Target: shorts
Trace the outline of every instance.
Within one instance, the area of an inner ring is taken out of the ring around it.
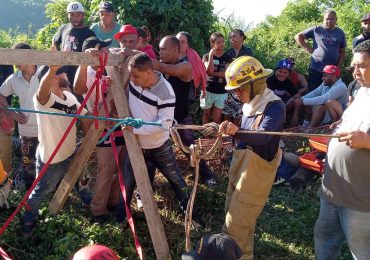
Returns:
[[[216,94],[206,91],[206,95],[205,98],[200,98],[200,107],[203,109],[208,109],[212,107],[213,105],[218,108],[221,109],[223,109],[225,105],[225,102],[228,96],[228,94],[227,93],[221,94]]]

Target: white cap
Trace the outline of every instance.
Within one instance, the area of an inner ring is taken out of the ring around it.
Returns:
[[[77,2],[72,2],[68,4],[67,9],[67,13],[81,12],[84,13],[84,8],[81,3]]]

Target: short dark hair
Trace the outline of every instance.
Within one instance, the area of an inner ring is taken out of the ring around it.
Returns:
[[[13,49],[32,49],[30,45],[26,43],[17,43],[13,45],[12,48]]]
[[[367,41],[364,41],[359,44],[353,49],[353,53],[368,53],[366,54],[370,55],[370,40],[365,40]]]
[[[217,38],[224,38],[224,36],[219,32],[215,32],[211,34],[210,39],[209,39],[211,44],[215,42]]]
[[[330,10],[326,10],[324,13],[324,16],[328,14],[332,14],[336,17],[337,17],[337,13],[333,10],[329,9]]]
[[[178,35],[182,35],[186,37],[188,44],[190,45],[191,40],[192,38],[190,34],[191,33],[189,33],[185,31],[182,31],[178,32],[176,36]]]
[[[131,68],[134,68],[139,70],[140,71],[154,70],[153,69],[153,64],[150,57],[145,53],[138,53],[131,58],[128,65],[130,69]]]
[[[175,37],[177,36],[172,35],[168,35],[163,38],[166,40],[168,39],[173,47],[179,48],[180,50],[180,41]]]
[[[231,31],[229,35],[230,37],[232,33],[236,33],[240,35],[239,36],[243,37],[244,41],[246,38],[246,37],[244,33],[241,29],[235,29]]]

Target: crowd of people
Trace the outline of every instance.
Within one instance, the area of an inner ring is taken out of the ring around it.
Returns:
[[[82,200],[91,210],[93,224],[102,224],[108,221],[108,212],[115,209],[118,222],[125,222],[125,212],[118,179],[118,168],[122,170],[127,195],[126,204],[129,208],[134,194],[140,202],[140,195],[134,192],[136,184],[122,131],[130,131],[137,136],[145,159],[150,181],[153,182],[156,170],[160,171],[170,184],[185,215],[190,192],[179,170],[168,132],[164,128],[169,128],[174,120],[179,124],[193,124],[189,109],[194,98],[200,98],[200,106],[203,110],[203,123],[216,122],[219,126],[219,134],[228,134],[239,140],[231,162],[225,206],[225,221],[221,234],[212,238],[228,242],[213,245],[226,255],[233,255],[233,259],[253,259],[253,244],[256,221],[268,198],[282,154],[279,136],[240,134],[238,130],[280,131],[289,126],[313,127],[330,124],[341,138],[331,140],[328,150],[322,187],[320,191],[321,207],[314,234],[316,258],[321,259],[334,259],[338,257],[342,243],[346,240],[355,259],[370,259],[370,213],[369,170],[365,164],[370,155],[370,124],[367,103],[370,99],[370,14],[365,14],[361,21],[363,33],[353,40],[353,58],[350,68],[355,80],[347,86],[341,79],[341,68],[345,59],[346,35],[336,24],[337,18],[334,10],[324,12],[323,24],[310,28],[294,36],[297,43],[311,55],[308,80],[296,70],[294,57],[287,57],[279,61],[273,70],[265,68],[253,55],[252,50],[244,44],[246,37],[242,30],[233,29],[228,36],[232,47],[225,51],[225,36],[218,32],[210,34],[210,51],[201,57],[191,46],[191,34],[183,31],[162,37],[158,52],[151,44],[151,34],[147,26],[137,27],[130,24],[120,25],[115,20],[116,10],[111,2],[102,2],[99,6],[99,22],[87,27],[84,23],[84,8],[80,2],[70,2],[67,7],[68,24],[62,25],[53,38],[51,49],[55,51],[84,52],[94,56],[110,52],[131,57],[128,66],[130,78],[127,88],[129,109],[133,117],[162,123],[163,127],[145,125],[140,128],[126,126],[113,132],[108,140],[96,146],[97,169],[94,193],[89,193],[83,175],[75,186]],[[100,94],[94,91],[83,107],[81,104],[94,83],[99,67],[91,66],[38,66],[30,64],[15,64],[16,72],[9,66],[1,66],[0,106],[6,108],[10,106],[12,94],[18,96],[20,108],[66,114],[92,114],[106,102],[110,118],[118,116],[109,88],[115,82],[107,73],[102,76]],[[14,129],[14,121],[18,122],[22,146],[21,170],[24,186],[29,189],[54,150],[70,123],[72,118],[0,110],[1,123],[0,128],[0,181],[5,182],[5,172],[12,172],[12,137]],[[64,176],[74,156],[76,148],[77,129],[75,125],[29,197],[23,218],[22,233],[25,237],[30,236],[37,222],[38,208],[47,195],[54,191]],[[200,176],[205,185],[212,186],[217,185],[216,177],[205,161],[200,160]],[[187,129],[179,131],[180,138],[187,147],[194,143],[194,131]],[[92,124],[93,120],[83,119],[80,126],[85,134]],[[205,225],[195,209],[193,225],[200,227]],[[27,43],[17,43],[12,49],[32,49]],[[112,146],[117,146],[119,165],[115,162]],[[306,42],[312,38],[312,47]],[[108,123],[105,133],[111,128]]]

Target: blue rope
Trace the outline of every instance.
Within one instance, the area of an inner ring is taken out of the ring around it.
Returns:
[[[7,108],[0,108],[2,110],[7,110],[15,112],[19,112],[34,113],[50,115],[76,118],[85,119],[104,120],[109,121],[113,121],[118,122],[115,126],[110,129],[104,137],[99,140],[98,144],[100,144],[104,142],[108,138],[110,134],[123,125],[126,126],[131,126],[135,128],[139,128],[143,126],[144,125],[149,125],[162,127],[162,123],[160,122],[148,122],[144,121],[141,119],[136,119],[131,117],[127,117],[123,119],[97,116],[99,117],[94,116],[84,115],[70,114],[66,114],[54,112],[51,112],[35,110],[24,109],[14,108],[9,107]]]

